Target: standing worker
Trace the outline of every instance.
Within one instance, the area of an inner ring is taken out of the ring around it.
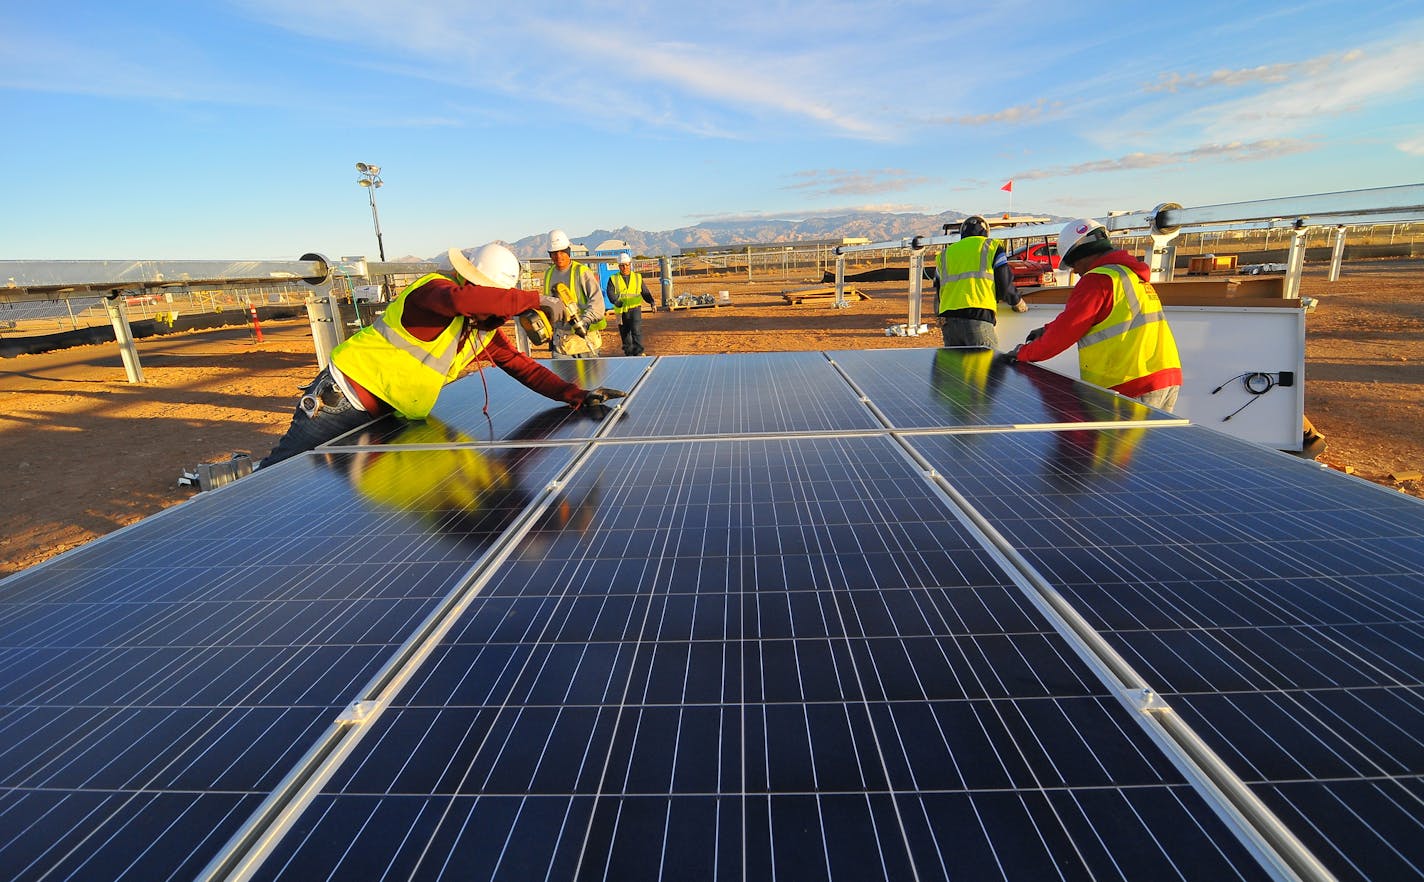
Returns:
[[[1174,409],[1182,381],[1180,357],[1158,295],[1150,283],[1150,267],[1123,250],[1114,249],[1104,225],[1086,217],[1066,224],[1058,238],[1057,246],[1061,261],[1081,277],[1074,287],[1061,314],[1045,326],[1030,333],[1027,342],[1016,347],[1011,354],[1016,361],[1035,362],[1049,359],[1077,343],[1081,379],[1168,412]]]
[[[553,337],[551,343],[551,355],[556,358],[583,358],[599,356],[602,343],[602,331],[606,326],[604,297],[598,282],[597,273],[571,258],[571,241],[563,230],[555,229],[550,232],[548,252],[553,264],[545,273],[543,291],[546,303],[556,299],[562,307],[561,313],[553,315]]]
[[[651,306],[655,302],[644,286],[641,274],[632,271],[631,256],[628,252],[621,252],[618,258],[619,272],[610,278],[606,287],[607,300],[612,301],[617,318],[624,356],[641,356],[645,351],[642,340],[642,306],[644,302]]]
[[[519,259],[503,245],[493,243],[466,250],[451,248],[446,256],[452,269],[423,276],[403,289],[374,323],[364,328],[332,350],[328,366],[305,388],[288,431],[260,465],[266,467],[315,447],[392,411],[407,420],[422,420],[432,411],[441,390],[478,359],[489,360],[536,393],[575,407],[597,405],[625,394],[617,390],[602,388],[587,391],[563,379],[513,347],[500,329],[510,318],[541,309],[549,313],[557,304],[543,302],[537,292],[516,288],[520,273]]]
[[[989,225],[982,216],[970,216],[961,223],[959,241],[948,246],[937,256],[934,277],[938,292],[937,313],[945,347],[973,347],[996,349],[998,345],[995,327],[997,302],[1007,303],[1020,313],[1028,309],[1017,291],[1002,243],[989,237]]]

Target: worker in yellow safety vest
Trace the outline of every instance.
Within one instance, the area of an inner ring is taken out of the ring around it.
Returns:
[[[1016,361],[1033,362],[1048,360],[1076,343],[1081,379],[1168,412],[1174,409],[1183,378],[1178,350],[1159,297],[1150,282],[1150,267],[1127,252],[1113,247],[1104,224],[1088,217],[1067,223],[1057,240],[1062,262],[1080,276],[1061,314],[1047,325],[1030,333],[1026,342],[1012,350]]]
[[[935,289],[938,293],[936,311],[945,346],[996,349],[998,345],[995,327],[997,302],[1005,302],[1020,313],[1028,310],[1016,288],[1002,243],[989,237],[989,224],[981,216],[970,216],[961,223],[959,240],[943,249],[937,257],[934,272]]]
[[[551,353],[554,358],[583,358],[599,356],[602,343],[602,331],[606,326],[604,297],[598,282],[597,273],[582,264],[572,260],[570,239],[562,229],[554,229],[549,234],[548,254],[553,265],[545,272],[543,291],[546,300],[555,300],[562,305],[561,314],[553,316],[553,337],[551,341]]]
[[[448,269],[421,277],[406,287],[374,322],[331,350],[328,366],[305,388],[287,432],[259,466],[266,467],[316,447],[384,415],[393,414],[407,420],[422,420],[430,414],[443,387],[477,363],[491,362],[532,391],[575,408],[602,404],[625,393],[605,388],[586,390],[562,378],[516,349],[500,330],[510,318],[535,310],[556,311],[561,305],[540,297],[537,291],[519,289],[520,261],[504,246],[494,242],[477,248],[449,250],[441,259]]]
[[[619,329],[624,356],[639,356],[645,353],[642,337],[642,307],[645,302],[651,306],[655,302],[644,286],[642,274],[632,271],[632,256],[627,252],[621,252],[618,258],[618,273],[609,278],[605,292],[608,300],[614,304],[614,312],[618,317]]]

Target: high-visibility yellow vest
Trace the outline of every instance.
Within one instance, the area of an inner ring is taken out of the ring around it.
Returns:
[[[1107,388],[1150,375],[1158,371],[1181,366],[1179,354],[1157,293],[1150,283],[1145,283],[1127,267],[1115,264],[1105,264],[1088,272],[1106,275],[1113,281],[1113,308],[1106,318],[1092,327],[1078,342],[1079,370],[1083,380]]]
[[[465,334],[467,318],[456,316],[434,341],[421,341],[404,328],[402,321],[403,309],[408,295],[423,284],[443,276],[428,273],[405,288],[372,325],[362,329],[332,350],[331,360],[342,373],[354,380],[407,419],[424,419],[431,411],[443,386],[457,377],[483,351],[495,332]]]
[[[571,313],[581,313],[588,308],[590,302],[580,281],[581,273],[590,272],[587,267],[573,260],[570,267],[568,287],[553,288],[552,280],[556,268],[552,266],[546,270],[543,288],[545,296],[557,297],[562,300]],[[601,319],[588,327],[599,330],[607,327],[606,319]]]
[[[631,309],[641,308],[643,302],[642,298],[643,280],[640,273],[633,272],[625,279],[621,272],[613,276],[615,292],[618,296],[615,306],[615,313],[621,314]]]
[[[351,460],[351,479],[361,495],[382,506],[402,511],[448,525],[460,517],[477,518],[483,513],[508,505],[507,494],[517,489],[517,479],[503,462],[468,446],[429,451],[413,456],[395,450],[357,454]],[[410,425],[400,434],[398,448],[410,444],[458,444],[474,440],[464,434],[433,420]]]
[[[993,268],[994,255],[1001,245],[990,237],[971,236],[964,238],[942,250],[936,258],[939,292],[937,313],[968,308],[995,310],[996,304]]]

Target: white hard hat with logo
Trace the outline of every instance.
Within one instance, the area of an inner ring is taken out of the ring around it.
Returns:
[[[556,252],[571,249],[571,242],[564,230],[559,229],[550,230],[548,252]]]
[[[479,247],[466,249],[451,248],[447,253],[451,268],[467,281],[475,284],[506,289],[516,287],[520,277],[521,269],[519,260],[509,249],[499,243],[490,243]]]
[[[1057,250],[1062,262],[1071,264],[1076,258],[1070,255],[1073,247],[1090,242],[1108,239],[1106,228],[1102,223],[1091,218],[1081,218],[1069,222],[1061,231],[1057,241]]]
[[[631,264],[631,255],[625,251],[619,254],[617,262],[621,265]]]

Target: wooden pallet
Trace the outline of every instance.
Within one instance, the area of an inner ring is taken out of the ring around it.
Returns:
[[[806,303],[817,304],[835,300],[835,287],[830,287],[815,288],[784,292],[782,296],[785,303],[793,305],[801,305]],[[872,298],[857,288],[848,286],[844,290],[845,300],[868,300]]]

